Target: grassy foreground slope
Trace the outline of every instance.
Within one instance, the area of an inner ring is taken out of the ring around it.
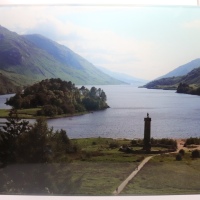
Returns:
[[[136,177],[129,183],[125,189],[121,194],[124,195],[175,195],[196,194],[200,194],[200,181],[199,183],[200,177],[200,173],[199,169],[200,167],[200,160],[196,159],[192,160],[189,153],[184,156],[183,161],[176,161],[175,156],[173,155],[167,155],[157,156],[148,162]]]
[[[48,188],[52,191],[54,191],[53,195],[112,195],[113,191],[132,173],[147,154],[137,154],[125,153],[118,150],[121,145],[130,145],[131,140],[122,139],[102,138],[91,138],[71,139],[71,145],[78,147],[76,153],[68,153],[65,158],[64,156],[59,158],[63,161],[60,163],[22,163],[9,165],[4,168],[0,168],[0,174],[3,179],[7,176],[11,178],[10,180],[16,179],[16,186],[20,185],[22,180],[31,186],[28,194],[48,194],[47,191],[41,191],[44,193],[41,193],[40,185],[35,185],[34,180],[42,186],[46,184],[43,180],[49,180],[51,184],[53,182],[59,188]],[[191,152],[185,154],[182,161],[175,161],[175,154],[165,154],[156,156],[145,165],[134,178],[125,188],[121,195],[149,195],[196,194],[200,193],[199,189],[200,185],[199,181],[200,175],[199,166],[200,168],[200,159],[190,159]],[[16,190],[7,190],[8,187],[15,188],[9,185],[11,182],[6,181],[4,185],[0,184],[0,194],[24,194],[20,188],[20,193]],[[64,191],[61,189],[67,188],[67,177],[72,181],[68,183],[76,183],[74,187],[69,184],[70,190]],[[28,179],[21,177],[20,171],[29,172]],[[39,188],[37,193],[33,188]],[[50,181],[45,175],[47,174]]]
[[[82,148],[82,155],[79,159],[75,160],[69,165],[72,171],[73,175],[73,179],[78,179],[76,178],[82,177],[81,185],[76,191],[76,195],[112,195],[112,193],[127,177],[136,167],[144,157],[144,155],[138,155],[128,154],[118,151],[118,147],[114,148],[110,148],[113,144],[117,144],[119,146],[127,144],[128,145],[132,141],[124,139],[122,140],[117,140],[110,138],[97,138],[91,138],[75,139],[72,141]]]

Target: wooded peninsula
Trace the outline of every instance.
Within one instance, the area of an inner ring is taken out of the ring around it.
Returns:
[[[109,107],[106,102],[107,98],[105,92],[100,88],[91,87],[90,90],[83,86],[81,88],[77,88],[71,81],[63,81],[59,78],[55,79],[47,79],[28,87],[23,91],[18,93],[6,101],[6,104],[11,106],[15,109],[30,109],[37,108],[36,116],[45,116],[49,117],[60,116],[67,114],[73,114],[94,111],[105,109]]]

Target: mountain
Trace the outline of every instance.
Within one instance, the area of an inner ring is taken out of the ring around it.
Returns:
[[[180,83],[182,83],[186,84],[190,86],[194,89],[200,87],[200,67],[193,69],[192,71],[183,76],[164,78],[158,79],[146,84],[144,87],[150,89],[177,89]]]
[[[1,94],[16,93],[14,92],[22,90],[22,88],[18,86],[17,86],[13,83],[12,82],[12,81],[1,73],[0,74],[0,94]]]
[[[148,82],[149,81],[133,77],[123,73],[114,72],[107,69],[103,67],[99,66],[96,67],[99,69],[106,74],[107,74],[112,77],[121,81],[125,83],[130,84],[135,86],[139,86],[144,84]]]
[[[36,35],[25,35],[23,36],[9,30],[1,26],[0,27],[0,73],[12,83],[17,86],[25,86],[44,79],[51,78],[60,78],[64,80],[71,81],[76,84],[85,85],[90,84],[94,85],[103,84],[122,84],[122,82],[111,77],[102,72],[98,69],[92,64],[82,57],[75,53],[70,49],[51,40],[43,36],[35,34]]]
[[[195,68],[196,68],[200,67],[200,58],[197,58],[197,59],[190,61],[190,62],[180,66],[166,74],[156,79],[171,77],[176,76],[181,76],[185,75],[191,71]]]

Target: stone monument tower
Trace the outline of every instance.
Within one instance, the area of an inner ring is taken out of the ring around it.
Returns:
[[[150,118],[148,113],[147,112],[147,116],[148,117],[144,118],[144,143],[143,150],[147,151],[145,152],[150,152],[151,150],[151,118]]]

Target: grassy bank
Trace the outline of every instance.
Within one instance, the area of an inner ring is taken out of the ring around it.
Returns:
[[[34,108],[30,109],[23,109],[17,110],[18,114],[19,117],[25,119],[29,119],[36,118],[36,114],[39,109],[40,111],[40,108]],[[7,118],[9,115],[10,110],[8,109],[0,109],[0,118]]]
[[[112,193],[131,173],[147,155],[143,154],[137,155],[138,154],[124,153],[119,151],[118,148],[110,148],[110,144],[118,144],[118,146],[131,144],[129,143],[132,141],[124,139],[116,140],[109,138],[87,138],[83,139],[75,139],[72,141],[76,143],[82,148],[82,155],[77,159],[73,161],[70,165],[74,179],[82,177],[81,187],[76,190],[76,195],[112,195]],[[169,154],[157,155],[145,165],[142,169],[126,187],[120,195],[166,195],[199,194],[200,182],[199,183],[200,175],[200,159],[191,159],[191,153],[188,149],[183,157],[182,161],[176,161],[176,153]]]
[[[52,181],[61,181],[66,178],[66,175],[72,178],[73,181],[79,180],[79,182],[75,188],[67,194],[70,195],[113,195],[112,192],[133,172],[144,158],[150,154],[138,154],[126,153],[119,151],[119,147],[123,145],[130,145],[132,140],[125,139],[99,138],[89,138],[73,139],[70,141],[80,149],[75,153],[69,153],[67,157],[59,163],[49,163],[48,165],[44,164],[38,169],[43,172],[38,176],[44,176],[45,173],[49,173],[51,177],[53,172],[54,174]],[[199,183],[200,177],[200,159],[192,159],[190,150],[187,150],[181,161],[176,161],[176,153],[169,154],[155,155],[127,185],[120,195],[172,195],[177,194],[181,195],[186,194],[199,194],[200,182]],[[18,167],[21,171],[25,166],[27,172],[29,169],[35,169],[34,165],[29,166],[26,164],[22,164],[17,167],[11,165],[6,168],[1,168],[0,171],[4,176],[10,172],[12,176],[13,170],[17,173]],[[58,189],[58,193],[54,193],[57,194],[62,195],[62,189]],[[43,170],[45,166],[48,170]],[[26,181],[30,183],[30,178]],[[132,147],[135,148],[142,148],[140,147]],[[35,178],[34,175],[31,180]]]
[[[34,119],[38,117],[37,115],[37,111],[41,110],[41,108],[31,108],[29,109],[21,109],[17,110],[19,118],[24,119]],[[47,119],[50,118],[61,118],[66,117],[77,116],[81,115],[88,114],[88,112],[78,112],[80,113],[68,114],[56,115],[52,117],[43,116],[46,117]],[[9,111],[11,110],[5,109],[0,109],[0,118],[7,118],[9,114]]]
[[[77,144],[82,150],[79,158],[75,159],[70,163],[70,167],[73,175],[73,179],[76,179],[82,177],[81,186],[76,191],[76,195],[112,195],[112,193],[121,183],[137,166],[144,157],[146,155],[139,155],[127,154],[119,151],[118,147],[114,148],[110,148],[111,144],[116,144],[119,146],[123,145],[130,144],[131,140],[123,139],[117,140],[110,138],[102,138],[97,138],[74,139],[73,142]]]
[[[0,109],[0,118],[4,118],[8,117],[9,111],[10,110],[4,109]]]

